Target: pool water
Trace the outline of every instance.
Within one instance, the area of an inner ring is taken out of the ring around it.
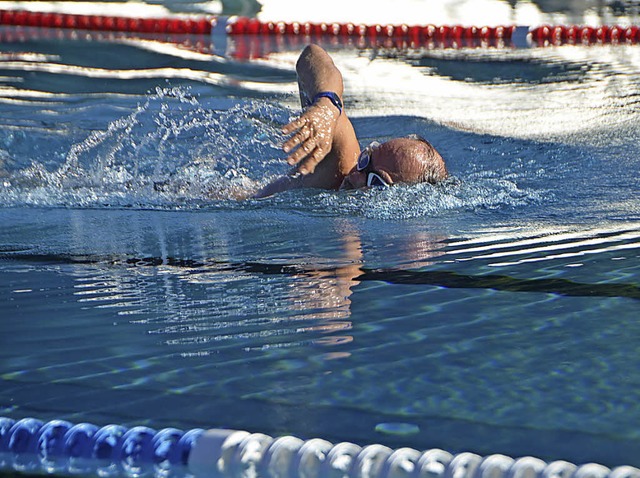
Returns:
[[[297,112],[294,66],[299,49],[283,48],[250,60],[234,57],[241,45],[223,39],[96,36],[4,28],[0,57],[0,415],[162,427],[224,427],[329,440],[503,454],[616,465],[640,465],[640,314],[640,110],[640,50],[631,46],[466,50],[375,51],[328,47],[345,78],[345,103],[362,143],[413,133],[424,135],[443,153],[453,178],[446,183],[349,192],[295,191],[260,200],[237,200],[285,171],[279,128]]]

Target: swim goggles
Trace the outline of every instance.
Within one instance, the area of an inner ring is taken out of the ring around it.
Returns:
[[[361,152],[358,158],[356,168],[357,171],[367,173],[367,182],[366,180],[367,187],[389,187],[389,184],[378,174],[372,171],[365,171],[369,168],[371,161],[371,157],[374,149],[380,146],[379,142],[374,141]]]

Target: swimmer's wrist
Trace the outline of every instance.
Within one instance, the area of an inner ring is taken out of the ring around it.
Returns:
[[[321,99],[326,98],[331,104],[337,108],[340,116],[343,110],[343,105],[342,101],[338,95],[334,92],[328,91],[320,92],[315,95],[312,100],[310,104],[315,104],[321,100]]]

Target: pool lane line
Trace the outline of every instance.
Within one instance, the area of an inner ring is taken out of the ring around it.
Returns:
[[[41,421],[33,418],[17,420],[0,416],[0,470],[13,470],[24,473],[72,474],[86,476],[184,476],[190,473],[197,478],[217,478],[246,476],[295,478],[304,476],[323,478],[334,476],[349,478],[373,477],[380,478],[420,477],[443,478],[457,477],[474,478],[506,477],[513,478],[533,477],[594,478],[640,478],[640,469],[629,466],[621,466],[611,469],[602,465],[591,463],[580,466],[564,461],[548,462],[529,456],[516,459],[498,454],[483,457],[471,452],[453,454],[440,449],[420,451],[408,447],[395,449],[379,444],[361,446],[346,442],[335,444],[320,438],[305,440],[292,436],[271,437],[265,434],[229,429],[196,429],[184,431],[170,427],[159,431],[143,426],[126,427],[114,424],[100,427],[90,423],[74,424],[64,420]]]
[[[4,9],[0,11],[0,25],[94,31],[169,34],[209,35],[216,32],[223,32],[230,36],[255,36],[302,37],[307,41],[320,38],[342,39],[362,45],[399,48],[435,47],[440,48],[491,47],[505,46],[519,48],[531,46],[562,45],[634,44],[640,43],[640,29],[636,26],[603,25],[599,26],[563,25],[543,25],[534,27],[510,25],[489,26],[380,24],[371,25],[356,23],[262,21],[256,18],[231,16],[191,15],[176,15],[164,18],[140,18],[121,16],[75,14]]]
[[[400,44],[417,46],[433,44],[442,47],[486,46],[491,47],[503,41],[505,45],[516,47],[553,45],[630,44],[640,43],[640,30],[638,26],[603,25],[599,26],[567,25],[543,25],[534,27],[510,25],[486,26],[437,25],[378,24],[370,25],[355,23],[276,22],[272,21],[263,22],[255,18],[241,17],[228,17],[226,30],[229,35],[274,35],[314,37],[348,37],[394,39],[406,42]]]
[[[44,12],[21,10],[0,10],[0,25],[4,25],[45,28],[83,30],[92,31],[146,33],[210,35],[216,20],[216,16],[175,16],[163,18],[140,18],[120,16],[90,15]]]
[[[381,281],[396,285],[424,285],[435,286],[450,289],[487,289],[501,292],[522,293],[542,293],[566,297],[601,298],[623,298],[640,300],[640,287],[632,284],[616,283],[581,283],[562,278],[524,279],[499,274],[475,275],[464,274],[448,271],[410,271],[374,270],[365,272],[353,280],[364,281],[368,280]]]
[[[540,293],[568,297],[594,298],[599,297],[640,300],[640,286],[628,283],[583,283],[561,278],[544,278],[536,279],[518,278],[502,274],[484,274],[476,275],[444,270],[404,270],[392,268],[372,268],[360,267],[360,274],[352,278],[353,282],[372,281],[379,281],[394,285],[416,285],[433,286],[448,289],[475,289],[517,293]],[[185,259],[170,257],[132,257],[124,258],[116,256],[99,257],[87,255],[43,254],[0,252],[0,262],[22,262],[43,264],[94,265],[109,267],[125,266],[130,267],[174,267],[183,270],[189,274],[239,272],[256,274],[312,277],[320,273],[344,278],[341,266],[323,267],[310,267],[306,265],[279,263],[264,263],[256,261],[237,262]]]

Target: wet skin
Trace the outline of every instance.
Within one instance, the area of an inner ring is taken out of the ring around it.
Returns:
[[[423,161],[422,155],[424,146],[420,141],[409,138],[397,138],[386,142],[372,149],[370,159],[370,164],[362,171],[358,171],[356,167],[346,176],[339,189],[354,189],[366,187],[368,173],[373,172],[379,175],[387,184],[420,182],[424,174],[426,165]]]
[[[287,161],[294,168],[291,173],[272,182],[253,195],[257,198],[264,197],[286,190],[297,188],[348,189],[366,187],[368,174],[373,171],[387,184],[429,182],[434,183],[447,177],[447,172],[442,158],[431,144],[415,137],[396,138],[373,149],[369,166],[362,171],[357,170],[358,157],[361,151],[353,126],[347,115],[346,110],[338,107],[326,97],[315,97],[321,92],[332,92],[342,101],[344,87],[342,75],[327,52],[316,45],[309,45],[302,52],[296,65],[301,96],[314,99],[311,105],[305,107],[300,116],[283,127],[282,132],[289,137],[283,145]]]

